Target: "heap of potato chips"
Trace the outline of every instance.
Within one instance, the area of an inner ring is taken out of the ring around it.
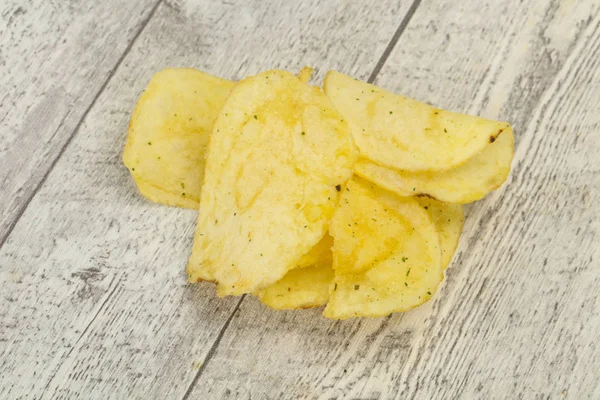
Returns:
[[[328,318],[374,317],[411,309],[429,300],[436,291],[455,252],[463,225],[463,204],[480,199],[508,179],[515,141],[509,124],[441,110],[330,70],[322,88],[307,85],[313,70],[305,67],[297,76],[281,70],[267,71],[235,83],[191,69],[167,69],[156,74],[140,97],[132,116],[123,157],[142,195],[157,203],[199,209],[198,225],[187,271],[191,282],[209,281],[216,283],[219,296],[253,293],[265,304],[276,309],[295,309],[327,305],[323,314]]]

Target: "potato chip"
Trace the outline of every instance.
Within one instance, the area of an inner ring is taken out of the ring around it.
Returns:
[[[451,262],[459,241],[464,222],[464,213],[463,206],[459,204],[453,204],[445,203],[426,197],[418,197],[417,200],[419,203],[428,213],[435,225],[440,237],[441,258],[442,268],[445,270]]]
[[[219,296],[256,292],[280,280],[325,234],[339,199],[338,188],[351,176],[356,154],[347,124],[321,91],[304,83],[289,72],[273,70],[243,80],[232,90],[219,115],[212,132],[207,158],[205,176],[194,246],[187,270],[191,281],[202,279],[217,280]]]
[[[427,301],[435,292],[443,277],[439,234],[434,223],[428,213],[415,198],[401,198],[359,178],[353,178],[348,183],[331,224],[331,233],[334,238],[333,257],[335,277],[330,289],[330,300],[324,312],[325,317],[340,319],[363,316],[376,317],[399,311],[407,311]],[[366,208],[362,205],[376,206]]]
[[[145,181],[138,177],[133,176],[139,192],[144,197],[156,203],[164,204],[169,206],[173,206],[187,208],[197,208],[199,203],[197,200],[183,196],[180,194],[171,193],[156,185]]]
[[[478,200],[499,187],[505,182],[509,175],[514,149],[514,138],[512,129],[508,128],[492,143],[487,146],[479,153],[462,165],[446,171],[416,172],[396,171],[365,160],[360,160],[354,165],[356,174],[402,196],[408,196],[425,194],[444,202],[464,204]]]
[[[324,86],[325,92],[331,99],[334,105],[348,121],[361,157],[381,166],[400,171],[419,171],[446,170],[461,165],[485,148],[492,141],[508,128],[509,124],[456,113],[438,109],[412,99],[390,93],[373,85],[359,81],[335,71],[330,71],[325,78]]]
[[[170,205],[191,208],[198,208],[204,172],[204,159],[207,143],[216,117],[234,83],[193,69],[182,68],[163,70],[155,74],[140,97],[132,115],[129,127],[127,140],[123,154],[123,162],[129,169],[142,195],[153,201]]]
[[[306,66],[301,69],[297,75],[299,80],[302,82],[307,83],[310,79],[311,78],[314,71],[314,68],[313,68]]]
[[[327,233],[322,240],[308,253],[303,257],[296,268],[288,272],[283,278],[256,294],[262,303],[274,309],[294,309],[316,307],[326,304],[329,298],[329,286],[333,279],[332,258],[332,250],[333,238]]]
[[[426,218],[414,219],[409,223],[403,219],[401,215],[413,213],[426,217],[426,213],[421,208],[417,201],[407,198],[401,198],[355,176],[348,183],[346,187],[342,188],[343,194],[330,226],[330,233],[335,238],[334,247],[334,271],[345,274],[359,272],[370,268],[395,253],[400,241],[413,230],[413,224],[424,223],[427,227],[432,223]]]
[[[261,302],[271,308],[279,310],[286,310],[317,307],[326,304],[329,298],[329,288],[334,276],[333,270],[331,264],[318,264],[312,266],[301,268],[297,268],[290,271],[279,281],[263,290],[257,293],[257,295]]]
[[[320,242],[299,260],[297,267],[289,272],[280,280],[255,294],[262,303],[274,309],[294,309],[316,307],[326,304],[329,298],[329,285],[333,279],[332,258],[332,252],[333,238],[327,233]]]
[[[318,264],[327,264],[332,265],[332,255],[333,237],[327,233],[310,251],[302,256],[298,261],[295,268],[302,268],[312,266]]]

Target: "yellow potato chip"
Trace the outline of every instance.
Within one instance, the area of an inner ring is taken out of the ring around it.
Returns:
[[[324,90],[336,107],[348,122],[361,157],[381,166],[400,171],[418,171],[447,170],[462,164],[486,147],[488,143],[510,126],[506,123],[488,120],[438,109],[412,99],[390,93],[378,87],[355,79],[335,71],[329,71],[325,79]]]
[[[396,171],[365,160],[360,160],[354,165],[356,174],[402,196],[408,196],[426,194],[444,202],[464,204],[478,200],[499,187],[505,182],[509,175],[514,149],[514,139],[512,129],[508,128],[501,133],[494,142],[489,144],[479,153],[460,166],[444,171],[416,172]]]
[[[327,265],[325,264],[293,269],[286,274],[281,280],[261,291],[256,294],[261,302],[271,308],[279,310],[285,310],[317,307],[326,304],[329,298],[329,288],[334,276],[333,270],[331,264]]]
[[[312,266],[318,264],[327,264],[332,265],[332,254],[333,238],[330,234],[326,234],[310,251],[302,256],[298,261],[295,268],[302,268]]]
[[[142,195],[153,201],[170,205],[197,209],[199,201],[204,172],[204,160],[207,143],[216,117],[234,83],[193,69],[182,68],[180,69],[165,69],[155,74],[140,97],[132,115],[129,127],[127,140],[123,154],[123,162],[129,169]]]
[[[427,301],[435,292],[443,277],[439,234],[434,223],[426,210],[413,198],[401,198],[359,178],[352,178],[347,185],[331,225],[331,233],[334,238],[333,257],[335,277],[330,289],[330,300],[324,312],[325,317],[340,319],[363,316],[368,317],[384,316],[392,312],[409,310]],[[363,205],[372,206],[366,209]]]
[[[320,89],[309,86],[288,72],[273,70],[243,80],[232,90],[219,115],[213,129],[207,157],[204,185],[193,250],[187,270],[191,281],[217,280],[219,296],[256,292],[280,280],[325,234],[339,198],[338,188],[351,176],[356,154],[347,124]]]
[[[426,197],[418,197],[417,200],[419,203],[428,213],[435,225],[440,237],[441,259],[443,270],[447,268],[451,261],[458,245],[464,222],[464,213],[463,206],[459,204],[453,204],[445,203]]]
[[[305,83],[307,83],[310,79],[311,78],[314,71],[314,68],[306,66],[299,71],[298,75],[299,80]]]
[[[396,252],[399,242],[413,230],[413,223],[421,223],[431,225],[425,213],[414,199],[399,197],[355,176],[348,183],[342,190],[343,194],[338,207],[330,224],[330,234],[335,238],[334,247],[334,271],[345,274],[359,272],[372,267]],[[426,217],[407,221],[401,216],[412,213]]]
[[[262,303],[274,309],[294,309],[316,307],[326,304],[329,297],[329,285],[333,279],[332,258],[332,252],[333,238],[327,233],[315,247],[300,259],[296,268],[288,272],[283,278],[256,294]]]

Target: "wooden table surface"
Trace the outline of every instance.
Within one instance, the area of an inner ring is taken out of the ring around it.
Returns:
[[[600,15],[598,0],[409,0],[395,1],[125,0],[87,1],[4,0],[0,12],[0,399],[121,399],[306,398],[522,399],[600,399]],[[386,88],[447,109],[510,121],[517,137],[512,176],[503,188],[467,208],[467,219],[459,248],[443,285],[432,301],[413,311],[384,318],[334,321],[321,317],[322,309],[278,312],[265,308],[252,296],[218,299],[211,285],[188,285],[184,273],[197,213],[153,204],[141,198],[120,159],[129,117],[138,96],[153,73],[167,66],[191,66],[222,77],[236,80],[272,67],[298,71],[304,64],[316,67],[316,83],[332,68]]]

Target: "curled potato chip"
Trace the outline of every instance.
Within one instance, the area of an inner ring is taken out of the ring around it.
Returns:
[[[332,264],[332,253],[333,239],[331,235],[327,233],[310,251],[302,256],[298,261],[295,268],[302,268],[312,266],[318,264]]]
[[[307,83],[310,79],[311,78],[314,71],[314,68],[306,66],[299,71],[297,75],[299,80],[302,82]]]
[[[514,138],[512,129],[507,128],[493,142],[489,144],[479,153],[460,166],[444,171],[416,172],[396,171],[365,160],[360,160],[354,165],[356,174],[402,196],[408,196],[426,194],[444,202],[464,204],[478,200],[499,187],[505,182],[509,175],[514,149]]]
[[[329,71],[325,79],[324,86],[325,93],[331,98],[334,105],[348,121],[361,157],[381,166],[400,171],[420,171],[447,170],[461,165],[478,153],[510,126],[506,123],[488,120],[438,109],[412,99],[390,93],[376,86],[355,79],[335,71]]]
[[[441,253],[441,263],[444,270],[447,268],[451,261],[458,245],[464,222],[464,213],[463,206],[459,204],[453,204],[445,203],[426,197],[418,197],[417,200],[422,207],[426,210],[434,223],[439,234]]]
[[[256,294],[262,303],[274,309],[294,309],[316,307],[326,304],[329,298],[329,285],[333,279],[332,258],[332,252],[333,238],[327,233],[320,242],[299,260],[297,267],[286,274],[283,278]]]
[[[416,200],[397,196],[355,176],[348,183],[346,187],[342,189],[342,197],[330,225],[330,233],[335,238],[334,247],[334,269],[337,274],[344,274],[360,272],[372,267],[396,252],[399,244],[405,236],[410,235],[416,225],[423,224],[427,227],[431,226],[431,222]],[[403,217],[412,213],[423,218],[407,220]]]
[[[288,72],[273,70],[243,80],[232,90],[219,115],[213,129],[207,157],[204,185],[193,250],[187,270],[191,281],[203,280],[217,280],[219,296],[257,292],[280,280],[325,234],[339,198],[338,186],[344,184],[351,174],[356,155],[347,124],[321,91],[304,83]]]
[[[325,317],[340,319],[363,316],[368,317],[383,316],[393,312],[406,311],[426,302],[435,292],[443,277],[439,234],[434,223],[426,210],[413,198],[401,198],[358,178],[351,178],[340,202],[339,211],[335,213],[331,226],[331,233],[334,238],[333,258],[335,277],[330,289],[330,299],[324,312]],[[367,204],[376,206],[376,213],[370,208],[362,208]],[[371,219],[378,224],[367,223]]]
[[[271,308],[281,310],[285,310],[317,307],[326,304],[329,298],[329,287],[333,279],[334,274],[331,264],[327,265],[320,264],[302,268],[297,268],[290,271],[279,281],[263,290],[257,293],[257,295],[261,302]]]
[[[204,160],[207,143],[216,117],[235,82],[218,78],[194,69],[179,68],[162,70],[154,75],[139,99],[132,115],[128,131],[127,141],[123,153],[123,162],[129,169],[142,195],[152,201],[169,205],[191,208],[198,208],[204,172]]]

